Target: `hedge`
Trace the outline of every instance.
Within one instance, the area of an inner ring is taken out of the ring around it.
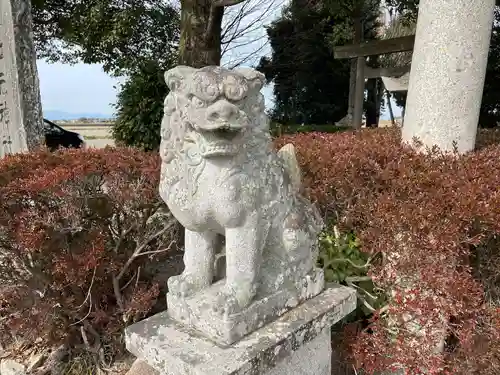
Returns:
[[[317,202],[330,223],[329,230],[352,235],[359,241],[359,248],[368,260],[368,274],[385,300],[381,309],[377,306],[368,326],[349,331],[355,336],[350,338],[354,364],[368,373],[384,371],[396,364],[403,366],[411,374],[500,374],[500,364],[500,190],[500,131],[481,131],[478,140],[479,150],[463,156],[448,156],[429,149],[431,155],[419,154],[400,143],[400,132],[396,129],[378,129],[333,134],[319,133],[297,134],[276,139],[276,147],[291,142],[296,146],[308,195]],[[445,339],[444,351],[436,353],[436,344],[441,338]],[[408,329],[410,323],[418,324],[416,329]]]
[[[161,276],[149,265],[165,261],[181,242],[179,224],[174,220],[158,193],[160,159],[156,153],[150,154],[130,148],[107,148],[103,149],[74,150],[52,153],[42,150],[28,154],[13,155],[0,160],[0,335],[0,342],[7,344],[17,339],[29,343],[36,343],[43,348],[63,345],[69,349],[82,347],[99,355],[99,360],[108,362],[110,356],[118,355],[124,351],[122,333],[126,326],[148,315],[159,301],[164,302],[161,293],[166,291]]]
[[[367,373],[383,372],[395,364],[405,367],[409,374],[500,374],[500,166],[500,131],[482,131],[478,139],[478,151],[459,157],[443,155],[434,150],[431,156],[416,153],[401,143],[398,129],[368,129],[359,132],[297,133],[280,137],[275,142],[277,147],[291,142],[296,146],[303,173],[305,193],[316,202],[327,219],[328,225],[321,237],[321,254],[318,264],[324,268],[328,279],[354,286],[359,290],[360,306],[370,318],[367,325],[350,324],[344,333],[353,365]],[[0,317],[0,341],[38,339],[39,345],[92,348],[102,362],[103,346],[113,355],[123,352],[122,332],[124,327],[164,307],[162,272],[152,271],[150,265],[166,262],[182,243],[179,224],[174,220],[158,194],[160,160],[157,153],[148,153],[130,148],[109,148],[101,150],[73,150],[50,153],[45,151],[9,156],[0,161]],[[436,342],[444,338],[444,351],[436,352]],[[408,316],[419,329],[409,329]]]
[[[330,124],[318,125],[311,125],[289,124],[271,123],[270,126],[271,130],[271,134],[275,137],[280,137],[284,135],[289,135],[293,134],[314,132],[333,133],[341,132],[351,130],[351,128],[346,126],[339,126]]]

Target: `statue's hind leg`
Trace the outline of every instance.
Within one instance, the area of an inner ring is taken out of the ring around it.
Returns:
[[[169,292],[182,296],[187,296],[210,286],[214,276],[214,259],[217,246],[218,235],[214,232],[195,232],[185,229],[185,250],[184,259],[185,269],[181,275],[171,277],[168,281]]]

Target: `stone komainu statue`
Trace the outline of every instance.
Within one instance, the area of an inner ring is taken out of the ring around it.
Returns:
[[[210,303],[211,314],[226,317],[240,313],[257,300],[287,291],[287,301],[275,302],[277,310],[267,315],[279,315],[303,300],[319,293],[324,286],[323,273],[315,267],[317,255],[317,235],[324,225],[315,207],[300,194],[301,186],[300,174],[293,147],[289,144],[277,153],[273,150],[261,89],[265,81],[262,74],[250,68],[230,70],[212,66],[199,69],[179,66],[164,74],[170,92],[165,99],[161,149],[162,164],[160,192],[173,214],[185,228],[185,269],[182,274],[169,279],[169,309],[176,318],[186,318],[186,307],[178,308],[179,304],[202,291],[216,291]],[[213,286],[217,272],[216,253],[223,251],[225,246],[225,279]]]

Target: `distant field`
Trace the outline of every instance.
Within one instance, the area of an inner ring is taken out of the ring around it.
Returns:
[[[82,135],[85,139],[88,146],[91,147],[102,148],[108,145],[114,146],[111,131],[112,125],[108,123],[102,124],[97,123],[93,124],[83,124],[73,123],[69,124],[59,123],[60,126],[69,131],[77,132]]]
[[[108,145],[114,146],[114,142],[111,135],[112,124],[108,123],[59,123],[60,126],[69,131],[77,132],[83,136],[86,140],[87,145],[91,147],[102,148]],[[389,127],[392,125],[390,120],[380,120],[379,127]]]
[[[79,127],[77,128],[84,127],[110,127],[114,124],[110,122],[105,122],[99,123],[101,122],[89,123],[91,122],[85,123],[72,122],[58,121],[53,121],[57,124],[64,127]]]
[[[67,130],[76,132],[80,134],[86,138],[93,139],[91,138],[101,139],[112,138],[111,126],[101,126],[97,125],[85,126],[76,126],[70,125],[72,126],[61,126]]]

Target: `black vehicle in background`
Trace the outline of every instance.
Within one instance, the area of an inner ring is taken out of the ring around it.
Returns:
[[[54,151],[60,147],[69,148],[81,148],[85,147],[85,142],[84,138],[80,134],[66,130],[46,119],[44,119],[44,127],[45,143],[49,150]]]

